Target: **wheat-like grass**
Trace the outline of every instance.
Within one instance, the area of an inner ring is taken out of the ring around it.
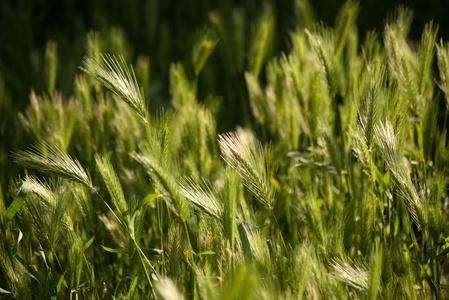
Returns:
[[[116,57],[112,55],[96,55],[85,57],[83,64],[82,70],[97,80],[108,89],[125,101],[138,116],[146,123],[148,122],[148,116],[145,98],[143,90],[139,86],[134,72],[132,67],[128,67],[123,56]]]
[[[365,266],[361,264],[357,264],[354,266],[340,260],[332,260],[330,263],[331,268],[333,268],[335,276],[340,280],[345,283],[361,291],[367,292],[369,283],[369,272]]]
[[[275,32],[275,17],[272,8],[268,6],[265,9],[264,13],[260,16],[256,25],[252,29],[252,39],[250,49],[249,63],[252,74],[257,78],[262,68],[263,63],[266,59],[269,54],[270,49],[271,45]]]
[[[120,211],[122,215],[129,214],[129,206],[125,198],[121,184],[116,173],[113,168],[111,163],[108,159],[97,154],[95,158],[97,166],[102,177],[110,194],[115,207]]]
[[[176,180],[169,170],[164,169],[164,166],[160,164],[160,159],[154,156],[150,149],[146,148],[140,153],[135,152],[130,155],[145,168],[153,181],[157,189],[163,194],[163,198],[174,213],[180,217],[184,221],[188,219],[190,215],[190,208],[187,202],[183,197],[180,189]]]
[[[383,159],[384,159],[395,180],[396,185],[399,191],[400,196],[404,199],[409,211],[410,215],[418,227],[425,227],[426,223],[423,204],[416,190],[412,184],[409,176],[404,165],[402,151],[402,143],[395,133],[391,124],[387,120],[386,124],[381,124],[375,127],[375,133],[376,141]]]
[[[222,152],[223,158],[241,177],[246,187],[255,195],[256,199],[265,205],[269,208],[273,208],[275,202],[274,191],[270,183],[270,179],[272,175],[272,166],[270,166],[270,149],[267,147],[263,148],[260,144],[251,145],[240,136],[233,133],[229,133],[224,135],[219,135],[219,144]]]
[[[217,194],[213,189],[207,182],[197,183],[191,178],[187,178],[179,181],[181,192],[184,196],[184,197],[190,201],[197,207],[205,212],[209,215],[215,218],[220,220],[223,216],[224,209],[223,206],[217,198]]]
[[[165,60],[175,54],[167,52],[173,26],[162,21],[158,35],[159,53],[150,74],[159,73],[150,84],[149,58],[136,52],[136,76],[123,57],[132,58],[123,30],[117,29],[87,35],[87,55],[81,68],[87,76],[76,76],[73,97],[64,97],[63,81],[55,77],[67,71],[59,68],[56,43],[48,42],[42,81],[30,97],[30,106],[19,118],[27,134],[37,141],[48,141],[11,155],[18,164],[58,178],[43,179],[33,176],[10,180],[10,189],[0,189],[0,298],[127,298],[177,299],[186,298],[217,299],[397,299],[446,299],[448,247],[447,186],[449,159],[447,141],[447,111],[439,110],[449,92],[449,46],[442,41],[435,47],[436,25],[425,26],[420,42],[408,40],[412,13],[402,8],[387,20],[382,40],[373,30],[360,45],[357,26],[358,2],[347,0],[331,26],[316,22],[310,0],[295,0],[296,16],[302,16],[289,35],[291,44],[282,55],[269,59],[280,44],[276,34],[284,32],[275,19],[283,8],[255,5],[264,11],[241,8],[209,14],[214,31],[202,29],[181,63]],[[12,78],[0,79],[0,112],[7,117],[13,104],[6,89]],[[172,108],[149,111],[141,85],[160,103],[171,104]],[[216,45],[222,50],[205,65]],[[145,7],[156,15],[156,0]],[[0,137],[8,125],[0,117]],[[244,130],[233,121],[243,116]],[[434,70],[434,47],[440,76]],[[98,55],[105,50],[124,56]],[[84,165],[95,169],[91,179]],[[151,16],[148,30],[158,24]],[[0,146],[0,166],[6,156]],[[231,104],[240,100],[242,111]],[[82,165],[67,152],[76,153]],[[235,133],[216,134],[235,129]],[[154,43],[154,31],[148,42]]]
[[[35,169],[49,175],[58,176],[72,180],[82,184],[92,189],[94,189],[90,178],[87,172],[83,168],[77,159],[72,159],[67,153],[63,152],[59,146],[51,146],[45,143],[40,144],[35,144],[30,147],[29,150],[24,151],[20,150],[14,153],[12,156],[15,162],[24,167],[31,169]]]

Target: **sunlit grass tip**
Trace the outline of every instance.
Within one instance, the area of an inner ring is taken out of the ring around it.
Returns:
[[[12,154],[13,160],[18,164],[26,168],[34,169],[51,176],[60,176],[60,177],[75,181],[84,185],[91,189],[94,189],[92,185],[91,179],[87,172],[83,168],[77,159],[73,159],[58,146],[57,145],[52,147],[46,143],[36,143],[27,150],[25,151],[20,150]]]

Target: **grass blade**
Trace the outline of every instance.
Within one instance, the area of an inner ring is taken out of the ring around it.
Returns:
[[[11,204],[6,211],[6,215],[9,220],[11,220],[12,219],[23,204],[26,197],[29,191],[29,184],[25,181],[23,181],[22,186],[20,190],[18,195],[16,196]]]
[[[135,237],[135,227],[134,223],[137,215],[142,207],[149,202],[154,199],[159,197],[161,195],[155,194],[151,194],[146,197],[139,203],[137,208],[135,209],[131,218],[130,224],[132,232],[132,236]]]
[[[103,245],[99,245],[106,251],[112,253],[119,253],[117,254],[124,253],[128,253],[129,249],[125,248],[121,248],[117,249],[107,247]]]

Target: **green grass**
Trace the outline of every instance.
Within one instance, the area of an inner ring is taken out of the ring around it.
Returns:
[[[289,50],[273,58],[271,47],[276,25],[273,7],[266,6],[252,25],[248,38],[243,34],[244,12],[236,9],[229,20],[217,13],[210,13],[211,28],[198,29],[189,62],[172,62],[168,76],[172,105],[154,108],[143,89],[150,86],[150,60],[140,55],[130,67],[130,51],[120,31],[106,35],[88,34],[87,51],[73,85],[73,96],[66,98],[57,92],[57,44],[48,43],[45,55],[47,90],[38,95],[32,91],[29,107],[18,116],[25,131],[36,142],[26,150],[15,151],[10,157],[23,169],[21,175],[10,179],[9,190],[0,191],[0,298],[143,299],[446,299],[449,295],[449,275],[446,271],[449,253],[448,220],[449,147],[447,134],[449,103],[449,45],[437,39],[438,26],[431,23],[424,28],[419,42],[407,38],[413,14],[402,7],[388,18],[383,34],[370,33],[360,42],[356,22],[360,4],[349,1],[339,10],[334,28],[307,18],[288,34]],[[212,55],[221,55],[234,82],[244,123],[230,132],[220,132],[219,116],[223,106],[230,105],[222,95],[199,93],[202,76]],[[298,14],[313,17],[308,1],[297,1]],[[116,44],[119,54],[111,55],[102,45]]]

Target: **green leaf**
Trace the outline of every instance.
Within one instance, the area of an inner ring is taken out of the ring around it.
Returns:
[[[13,256],[15,256],[16,255],[18,250],[18,246],[23,237],[23,234],[21,230],[19,229],[14,229],[19,231],[19,234],[17,239],[17,243],[14,247],[12,251]]]
[[[26,272],[24,273],[28,273],[29,276],[39,282],[42,287],[46,286],[45,285],[45,280],[38,272],[35,266],[28,266],[27,269],[30,272]]]
[[[437,258],[443,257],[447,255],[449,252],[449,247],[447,248],[437,255]]]
[[[90,282],[92,287],[95,287],[96,283],[94,282],[96,282],[95,279],[95,273],[94,266],[92,263],[91,268],[91,278]]]
[[[11,220],[15,215],[22,205],[29,191],[30,186],[27,182],[23,181],[21,189],[19,193],[8,208],[6,212],[6,216]]]
[[[93,242],[95,240],[96,234],[94,234],[86,243],[83,247],[83,251],[86,251]]]
[[[212,255],[216,254],[215,252],[211,251],[205,251],[201,252],[195,255],[198,255],[196,256],[208,255]]]
[[[246,232],[242,224],[239,224],[238,226],[238,230],[242,245],[244,257],[246,262],[248,263],[252,261],[252,257],[250,245],[249,241],[247,237]]]
[[[9,294],[11,294],[11,292],[4,289],[0,288],[0,293]]]
[[[160,266],[166,264],[164,263],[168,263],[168,260],[163,260],[158,262],[153,266]]]
[[[128,299],[132,299],[134,294],[135,289],[137,285],[138,278],[139,277],[135,276],[132,281],[129,288],[128,295]]]
[[[154,199],[159,197],[161,195],[155,194],[151,194],[146,197],[140,202],[138,206],[133,213],[132,217],[131,218],[131,227],[133,238],[135,234],[134,231],[134,224],[137,214],[142,207],[149,202]]]
[[[193,47],[192,54],[192,61],[194,68],[196,77],[198,76],[207,60],[212,53],[218,41],[214,36],[212,32],[209,28],[204,28],[197,33],[198,35],[197,40]]]
[[[100,245],[105,251],[113,253],[126,253],[130,250],[128,248],[124,248],[116,249],[111,248],[101,245]]]
[[[64,272],[62,276],[60,278],[57,285],[56,291],[59,293],[60,290],[62,285],[65,281],[64,279],[66,272]],[[64,285],[67,286],[67,284]]]
[[[117,285],[115,290],[114,293],[114,297],[118,297],[117,296],[118,291],[122,289],[125,284],[130,280],[130,277],[128,276],[124,276],[126,277],[122,278],[118,285]]]
[[[25,274],[29,276],[30,278],[35,280],[38,284],[38,286],[40,293],[43,293],[46,285],[46,281],[45,280],[37,271],[35,266],[28,266],[27,268],[28,272],[22,272]]]

